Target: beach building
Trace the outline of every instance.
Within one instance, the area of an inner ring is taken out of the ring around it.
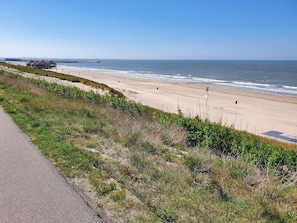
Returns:
[[[44,61],[46,60],[36,61],[30,60],[27,64],[26,63],[27,67],[32,67],[42,69],[50,69],[56,67],[56,63],[53,61]]]

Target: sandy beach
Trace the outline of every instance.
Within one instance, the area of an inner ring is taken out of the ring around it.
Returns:
[[[103,83],[124,93],[128,98],[149,106],[169,112],[177,112],[178,108],[182,109],[183,114],[192,117],[198,116],[204,119],[208,119],[214,122],[220,122],[225,125],[229,126],[233,126],[237,129],[260,135],[269,132],[273,135],[280,135],[295,140],[297,139],[297,97],[273,95],[227,88],[221,88],[208,85],[203,85],[172,82],[148,79],[143,79],[118,75],[110,73],[104,73],[94,70],[84,70],[58,67],[56,70],[59,72],[89,79],[98,82]],[[205,97],[206,91],[206,87],[209,87],[207,103]]]
[[[203,119],[207,119],[214,122],[221,122],[223,125],[232,126],[239,130],[245,131],[262,136],[272,135],[272,138],[284,139],[292,142],[297,143],[297,97],[276,95],[248,91],[228,88],[221,88],[216,86],[188,83],[180,83],[158,80],[137,78],[93,70],[88,70],[62,67],[58,67],[51,70],[92,80],[97,82],[106,84],[111,87],[124,93],[127,98],[151,107],[163,110],[167,112],[177,113],[179,107],[184,115],[192,117],[198,116]],[[44,76],[43,79],[50,79],[47,81],[54,81],[66,85],[77,87],[88,91],[93,89],[88,86],[78,83],[65,83],[68,81],[54,80]],[[208,94],[207,102],[205,97],[206,92]],[[23,62],[15,64],[26,65]],[[209,92],[206,91],[206,87],[209,87]]]

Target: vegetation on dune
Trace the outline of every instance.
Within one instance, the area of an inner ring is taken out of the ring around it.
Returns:
[[[11,64],[3,62],[0,62],[0,65],[18,70],[18,71],[23,72],[29,73],[42,76],[52,77],[67,81],[81,83],[89,86],[95,88],[101,89],[106,91],[119,97],[124,98],[124,95],[120,92],[106,85],[106,84],[95,82],[94,81],[82,78],[56,72],[55,72],[51,70],[47,70],[30,67],[26,67],[24,66]]]
[[[297,222],[297,216],[297,157],[296,146],[266,139],[220,125],[201,120],[197,117],[193,119],[184,117],[181,111],[177,114],[165,113],[113,95],[99,95],[38,80],[26,79],[0,70],[0,103],[22,129],[30,136],[32,140],[53,163],[69,178],[87,178],[99,197],[98,216],[109,215],[116,222],[272,222]]]
[[[269,166],[274,168],[284,166],[296,172],[297,162],[297,152],[296,145],[281,142],[273,140],[268,140],[265,138],[253,135],[246,132],[239,131],[227,126],[223,126],[219,123],[212,123],[207,120],[205,121],[200,120],[198,116],[195,119],[183,117],[182,115],[176,115],[160,113],[158,115],[159,122],[172,125],[182,126],[187,133],[187,142],[189,146],[208,148],[218,155],[224,155],[239,156],[245,158],[261,167]]]

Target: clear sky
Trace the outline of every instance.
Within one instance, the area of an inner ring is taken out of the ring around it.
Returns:
[[[27,57],[60,58],[135,59],[231,59],[280,60],[297,60],[297,0],[70,0],[52,0],[48,1],[36,0],[0,0],[0,57]]]

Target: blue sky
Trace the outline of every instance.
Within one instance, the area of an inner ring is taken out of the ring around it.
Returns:
[[[297,0],[83,0],[74,0],[70,1],[62,0],[41,1],[33,0],[8,0],[0,2],[0,57],[84,58],[113,59],[225,59],[286,60],[297,60]]]

